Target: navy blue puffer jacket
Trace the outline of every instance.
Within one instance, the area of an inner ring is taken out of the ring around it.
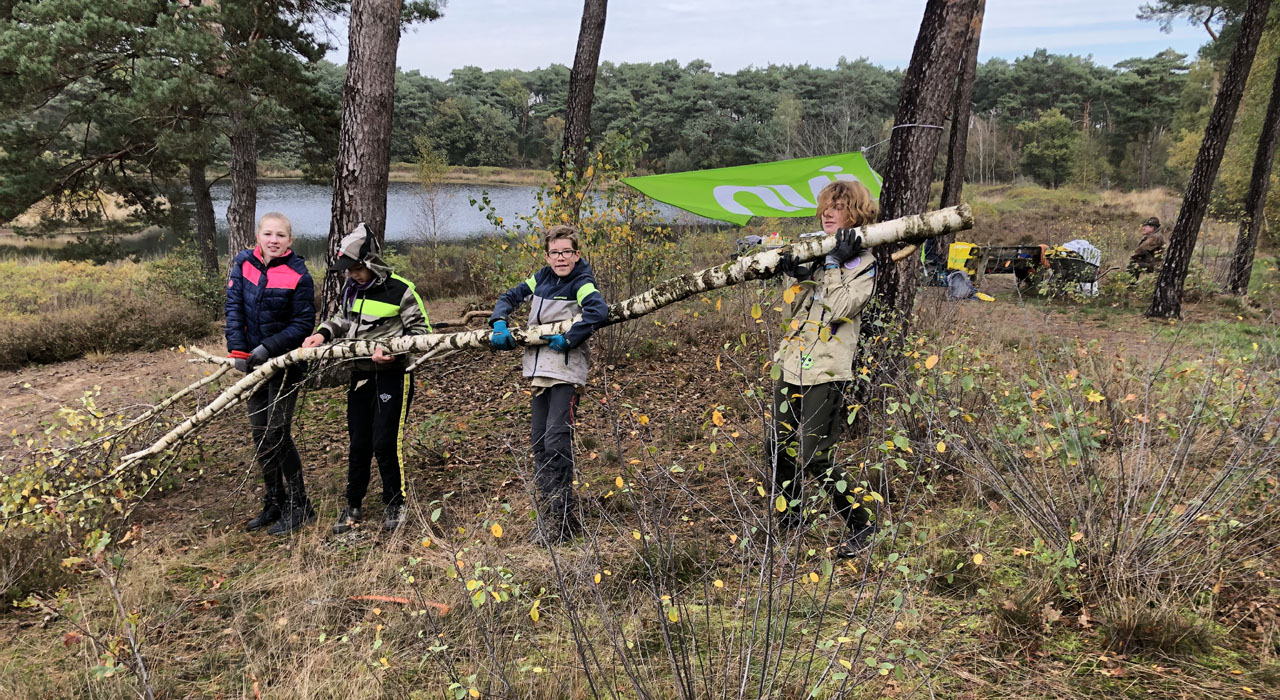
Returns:
[[[256,248],[239,252],[232,265],[226,293],[226,334],[228,350],[250,352],[259,345],[266,347],[271,357],[281,355],[299,347],[315,326],[314,284],[302,257],[291,251],[265,264]]]

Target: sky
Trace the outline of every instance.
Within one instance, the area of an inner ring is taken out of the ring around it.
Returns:
[[[611,0],[600,58],[614,63],[707,60],[715,72],[733,72],[749,66],[807,63],[817,67],[834,67],[840,58],[863,59],[888,68],[907,67],[926,0],[772,0]],[[397,61],[400,68],[447,80],[452,69],[469,66],[491,69],[531,69],[557,63],[572,65],[582,9],[582,0],[449,0],[442,19],[410,29],[402,38]],[[1169,47],[1192,56],[1209,37],[1202,27],[1176,22],[1171,33],[1163,33],[1158,23],[1135,18],[1144,0],[988,0],[980,48],[980,61],[999,56],[1011,60],[1043,47],[1051,52],[1091,56],[1096,63],[1109,66],[1127,58],[1152,55]],[[327,58],[340,64],[346,61],[346,26],[334,26],[331,41],[339,46]]]

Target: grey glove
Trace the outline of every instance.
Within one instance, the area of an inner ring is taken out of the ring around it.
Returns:
[[[858,256],[863,249],[861,237],[857,228],[841,228],[836,231],[836,244],[830,255],[842,264]]]
[[[269,351],[264,346],[260,344],[250,353],[250,357],[246,361],[247,371],[251,371],[270,359]]]
[[[249,360],[245,358],[238,358],[234,360],[234,367],[239,371],[246,374],[250,372],[251,370],[249,366]]]

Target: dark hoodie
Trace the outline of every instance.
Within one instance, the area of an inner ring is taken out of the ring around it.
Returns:
[[[344,287],[338,312],[329,320],[321,324],[317,331],[328,342],[338,338],[361,340],[387,339],[431,333],[431,327],[421,300],[412,283],[393,273],[377,253],[368,253],[361,262],[374,273],[374,279],[366,286],[359,285],[349,278]],[[403,369],[405,361],[402,356],[397,362],[379,366],[370,360],[357,360],[355,367],[359,370]]]

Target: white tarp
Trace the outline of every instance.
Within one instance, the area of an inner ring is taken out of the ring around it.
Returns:
[[[1084,239],[1076,239],[1061,245],[1066,249],[1077,253],[1082,259],[1096,267],[1100,267],[1102,254],[1100,250]],[[1093,297],[1098,295],[1099,291],[1098,282],[1089,283],[1080,283],[1078,291],[1084,296]]]

